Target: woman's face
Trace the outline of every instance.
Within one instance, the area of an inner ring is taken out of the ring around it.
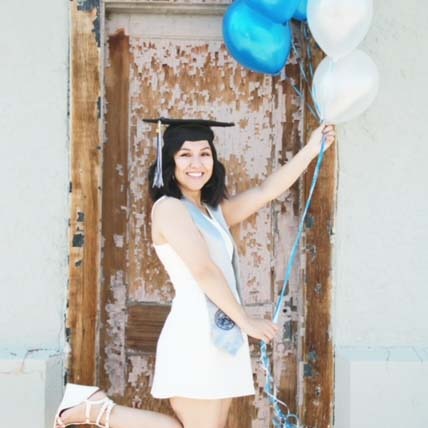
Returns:
[[[210,146],[207,140],[201,140],[199,141],[185,141],[174,157],[175,165],[175,178],[179,186],[190,191],[196,191],[201,190],[204,185],[208,182],[212,175],[214,162]]]

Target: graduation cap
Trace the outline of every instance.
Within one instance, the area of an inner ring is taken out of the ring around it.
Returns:
[[[143,119],[144,122],[153,123],[157,123],[157,160],[153,183],[153,187],[163,187],[162,166],[162,139],[161,135],[162,129],[162,125],[167,125],[167,129],[163,132],[163,140],[165,144],[173,142],[178,142],[182,143],[186,141],[196,141],[205,140],[212,142],[214,138],[214,134],[210,127],[227,127],[234,126],[234,123],[226,122],[220,122],[211,120],[195,119],[172,119],[161,117],[156,119]]]

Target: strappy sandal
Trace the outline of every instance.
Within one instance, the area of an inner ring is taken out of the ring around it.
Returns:
[[[55,416],[53,428],[58,428],[56,427],[64,428],[71,425],[76,425],[93,424],[101,428],[109,428],[110,419],[110,415],[115,403],[107,397],[100,400],[88,400],[95,392],[100,391],[98,387],[78,385],[69,383],[66,387],[62,401]],[[77,423],[75,422],[66,424],[61,420],[60,416],[63,411],[81,404],[81,403],[85,403],[85,422]],[[102,405],[97,416],[95,422],[90,420],[91,410],[94,405]],[[104,417],[104,424],[100,423]]]

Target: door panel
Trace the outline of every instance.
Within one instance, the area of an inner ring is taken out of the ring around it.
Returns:
[[[160,116],[216,119],[236,122],[236,127],[216,130],[216,146],[227,171],[227,184],[231,194],[256,186],[279,165],[289,160],[301,145],[302,116],[300,103],[283,76],[274,77],[253,73],[240,66],[228,54],[221,37],[221,16],[201,15],[110,14],[106,24],[105,76],[106,92],[102,217],[102,270],[98,374],[99,383],[116,401],[139,407],[172,413],[167,400],[154,400],[150,394],[155,358],[155,345],[174,294],[172,286],[150,243],[150,214],[151,204],[147,191],[147,173],[149,165],[155,160],[155,127],[142,123],[142,118]],[[255,316],[271,318],[284,275],[285,262],[297,230],[300,192],[297,184],[280,198],[231,231],[237,241],[240,255],[244,303],[248,312]],[[281,389],[280,398],[285,399],[294,411],[299,390],[299,364],[301,349],[301,334],[299,330],[303,315],[301,292],[302,275],[299,260],[295,266],[285,309],[280,318],[284,336],[271,349],[274,375]],[[250,340],[257,395],[234,400],[228,424],[229,428],[270,427],[271,410],[263,393],[264,373],[258,362],[259,355],[258,342]],[[298,66],[292,64],[286,67],[288,76],[299,83]]]

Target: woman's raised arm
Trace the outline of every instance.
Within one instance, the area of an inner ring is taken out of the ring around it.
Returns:
[[[290,188],[311,162],[319,153],[321,146],[321,142],[323,135],[326,137],[325,147],[327,148],[331,145],[335,138],[335,132],[333,126],[329,125],[327,126],[321,126],[314,130],[308,142],[289,162],[278,169],[274,172],[259,186],[240,193],[235,195],[229,199],[223,201],[221,206],[226,221],[230,227],[241,222],[256,212],[261,208]]]

